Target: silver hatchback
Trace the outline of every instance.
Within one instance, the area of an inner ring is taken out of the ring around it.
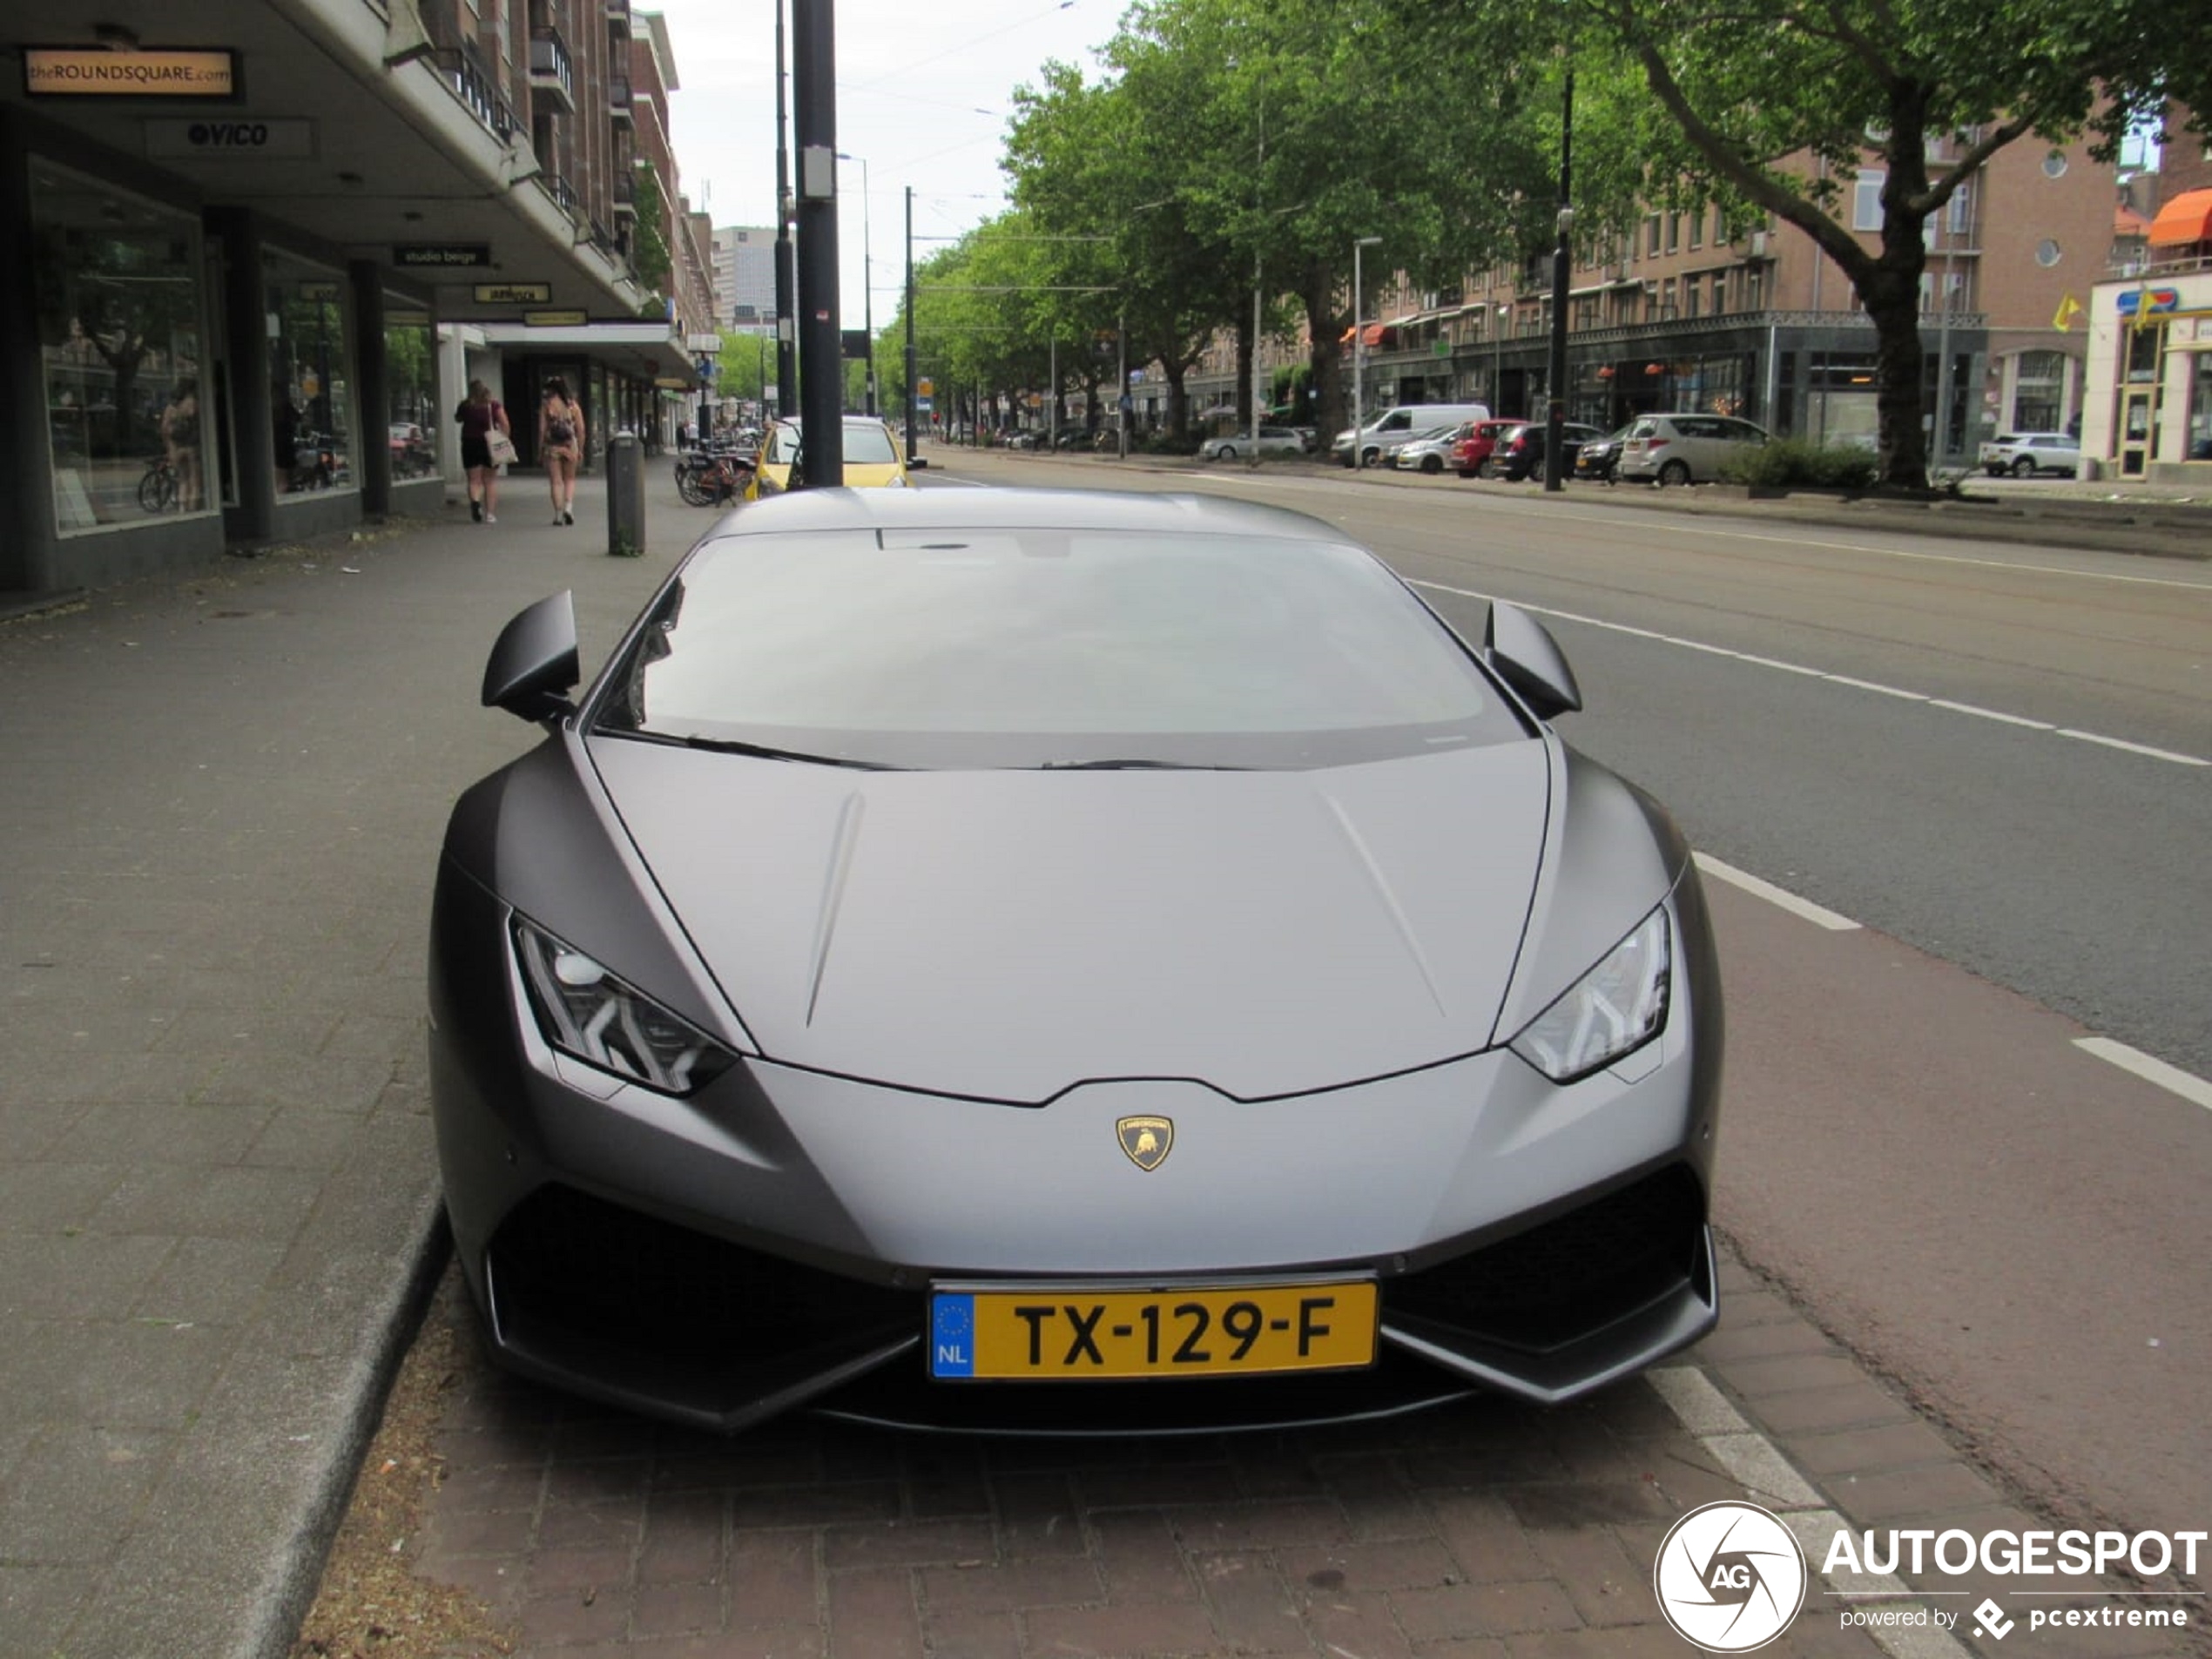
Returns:
[[[1730,456],[1769,442],[1770,434],[1751,422],[1732,417],[1686,412],[1646,415],[1634,421],[1623,443],[1617,469],[1619,477],[1630,480],[1655,480],[1662,485],[1708,482],[1718,476],[1722,463]]]

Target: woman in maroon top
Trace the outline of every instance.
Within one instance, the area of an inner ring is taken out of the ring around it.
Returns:
[[[494,428],[511,437],[511,428],[503,406],[493,400],[489,386],[479,379],[470,381],[468,398],[456,408],[455,419],[461,427],[461,454],[469,484],[472,519],[495,523],[498,470],[489,452],[489,435]]]

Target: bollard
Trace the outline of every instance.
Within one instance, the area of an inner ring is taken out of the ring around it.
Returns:
[[[644,554],[645,543],[645,512],[642,447],[637,435],[627,428],[617,432],[607,446],[608,553],[614,556],[637,557]]]

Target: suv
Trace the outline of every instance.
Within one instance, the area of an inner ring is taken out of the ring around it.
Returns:
[[[1655,480],[1662,486],[1713,480],[1727,456],[1767,442],[1770,435],[1751,422],[1728,416],[1683,412],[1641,416],[1629,428],[1616,466],[1617,475],[1623,480]]]
[[[2078,477],[2080,456],[2078,440],[2060,433],[2027,433],[2000,435],[1979,445],[1978,462],[1992,477],[2009,474],[2024,479],[2045,471]]]

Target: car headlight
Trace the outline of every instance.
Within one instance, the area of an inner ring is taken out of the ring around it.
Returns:
[[[1602,1068],[1658,1035],[1666,1024],[1670,977],[1670,930],[1664,906],[1656,908],[1573,986],[1527,1026],[1508,1045],[1514,1053],[1556,1082],[1570,1082]]]
[[[543,1036],[550,1045],[589,1064],[664,1093],[683,1096],[703,1086],[732,1065],[735,1056],[718,1042],[608,971],[601,963],[517,915],[513,929],[532,1005]]]

